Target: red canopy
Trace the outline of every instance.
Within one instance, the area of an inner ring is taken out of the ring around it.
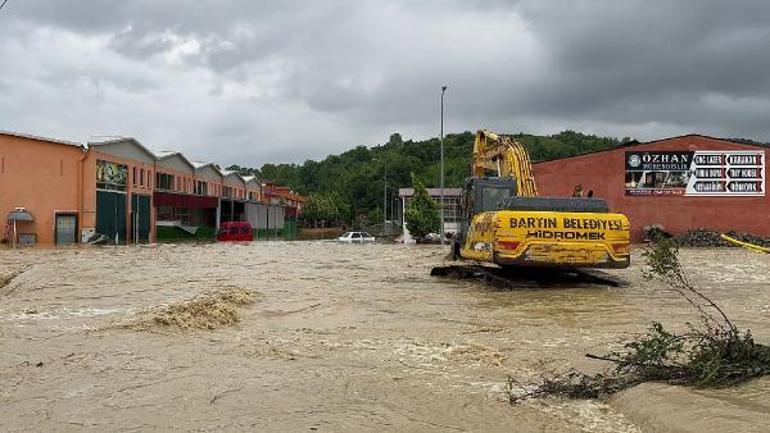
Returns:
[[[218,199],[215,197],[209,197],[193,195],[168,193],[169,192],[154,192],[153,198],[155,206],[167,206],[193,208],[217,208],[218,204]]]

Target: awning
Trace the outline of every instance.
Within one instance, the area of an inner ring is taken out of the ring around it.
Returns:
[[[162,192],[154,192],[153,198],[155,206],[167,206],[191,208],[209,208],[216,209],[218,206],[218,200],[216,197],[212,197]]]
[[[18,208],[10,212],[7,219],[10,221],[34,221],[34,217],[27,210],[22,208]]]

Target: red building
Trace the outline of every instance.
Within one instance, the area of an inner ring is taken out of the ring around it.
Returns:
[[[770,154],[770,147],[692,134],[643,143],[634,142],[616,148],[558,160],[537,163],[533,166],[541,196],[572,196],[576,186],[581,185],[584,197],[592,191],[593,197],[607,200],[611,210],[626,214],[631,222],[633,240],[640,240],[644,226],[659,224],[667,231],[675,233],[701,228],[723,231],[732,230],[770,236],[770,197],[766,192],[767,159]]]

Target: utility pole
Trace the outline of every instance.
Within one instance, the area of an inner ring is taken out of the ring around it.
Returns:
[[[440,154],[441,152],[440,161],[440,204],[439,208],[441,217],[441,229],[440,238],[442,247],[445,243],[445,228],[444,205],[444,96],[448,86],[443,85],[441,89],[441,110],[440,133]]]
[[[383,209],[383,213],[384,223],[383,230],[386,235],[390,233],[389,232],[387,223],[388,219],[387,212],[387,161],[383,156],[384,172],[384,188]]]

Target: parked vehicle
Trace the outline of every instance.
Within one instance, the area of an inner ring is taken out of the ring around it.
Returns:
[[[236,221],[234,222],[224,222],[220,224],[220,227],[217,233],[217,241],[253,241],[253,231],[249,222],[245,221]]]
[[[371,236],[368,232],[347,232],[337,239],[339,242],[358,243],[371,242],[375,242],[375,237]]]

